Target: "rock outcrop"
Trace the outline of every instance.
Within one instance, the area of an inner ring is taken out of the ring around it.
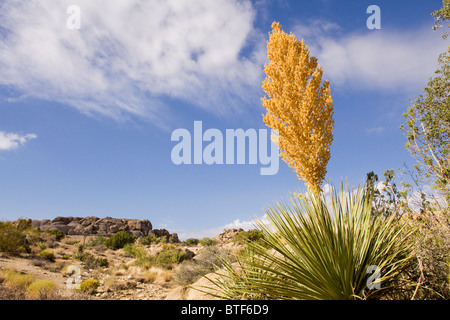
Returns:
[[[153,229],[150,220],[128,219],[122,219],[107,217],[103,218],[93,217],[57,217],[52,220],[31,220],[31,226],[40,230],[40,231],[53,230],[58,230],[67,235],[94,235],[111,236],[120,231],[125,231],[133,235],[137,238],[153,235],[160,237],[165,236],[175,242],[179,241],[176,233],[170,233],[165,229]]]
[[[224,231],[220,234],[212,238],[215,240],[219,242],[220,243],[226,243],[235,239],[235,238],[239,233],[245,231],[241,228],[237,229],[235,228],[233,229],[224,229]]]

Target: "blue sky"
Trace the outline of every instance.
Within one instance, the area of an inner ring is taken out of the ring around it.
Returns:
[[[260,165],[174,165],[171,160],[171,152],[176,143],[170,140],[172,132],[179,127],[193,132],[194,121],[202,121],[204,129],[264,129],[261,85],[266,54],[266,44],[272,21],[280,22],[284,31],[295,33],[318,59],[331,83],[334,105],[335,129],[327,178],[337,184],[343,178],[356,187],[372,169],[381,176],[385,170],[412,163],[412,159],[403,147],[405,140],[399,128],[410,100],[420,95],[437,66],[438,54],[446,50],[448,43],[432,30],[433,18],[429,13],[441,7],[442,1],[336,1],[239,1],[235,0],[199,1],[9,1],[2,0],[0,4],[0,218],[5,219],[29,218],[42,219],[63,216],[88,216],[149,219],[155,227],[179,233],[180,238],[212,236],[229,227],[249,227],[253,217],[262,217],[264,208],[306,187],[282,160],[277,175],[260,176]],[[381,10],[381,30],[369,30],[366,25],[368,5],[377,4]],[[74,16],[66,11],[71,4],[80,8],[80,29],[69,29],[66,22]]]

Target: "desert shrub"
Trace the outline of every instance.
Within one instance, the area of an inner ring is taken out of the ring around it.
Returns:
[[[202,264],[194,260],[190,260],[182,263],[175,273],[174,277],[176,282],[180,285],[187,285],[191,284],[195,282],[203,276],[211,272],[211,271]]]
[[[141,241],[142,244],[147,245],[155,244],[159,243],[159,238],[155,235],[148,235],[150,236],[143,237]]]
[[[90,294],[94,294],[96,293],[99,286],[100,285],[98,280],[91,278],[80,283],[80,288],[76,290],[78,291]]]
[[[132,257],[136,258],[134,265],[146,268],[147,269],[154,265],[155,257],[147,254],[145,247],[143,244],[138,244],[132,243],[134,244],[129,244],[125,245],[123,249],[125,254]]]
[[[277,204],[265,212],[270,224],[259,221],[257,226],[264,234],[269,245],[269,249],[262,247],[253,241],[249,243],[250,250],[238,258],[238,269],[225,261],[223,272],[218,274],[218,279],[211,281],[218,287],[217,296],[226,299],[298,299],[319,300],[389,298],[395,290],[405,290],[401,277],[409,267],[414,257],[414,244],[411,240],[411,236],[415,231],[403,222],[395,212],[372,217],[372,198],[364,195],[364,190],[360,188],[352,192],[342,186],[339,191],[330,186],[330,193],[309,193],[302,197],[292,197],[289,204]],[[374,265],[380,272],[379,277],[374,277]]]
[[[107,239],[104,237],[100,235],[95,236],[97,237],[92,237],[87,241],[86,246],[93,247],[97,246],[101,246],[104,245]]]
[[[152,271],[146,271],[142,276],[145,283],[153,283],[156,279],[158,274],[156,272]]]
[[[216,270],[222,267],[224,259],[231,259],[229,251],[223,249],[216,246],[209,246],[204,249],[196,256],[195,260],[184,261],[180,266],[175,273],[175,280],[178,284],[183,285],[187,285],[191,284],[195,282],[203,276]]]
[[[20,300],[24,300],[26,299],[25,290],[21,289],[21,288],[5,286],[0,286],[0,300],[13,300],[15,301]]]
[[[426,212],[419,214],[413,214],[408,216],[413,224],[419,226],[419,231],[413,238],[417,245],[417,254],[416,265],[412,268],[411,272],[413,280],[420,284],[414,296],[415,299],[431,300],[442,299],[446,300],[450,299],[450,221],[448,213],[442,212]]]
[[[264,235],[262,231],[257,229],[252,229],[250,230],[241,232],[236,235],[234,240],[238,243],[241,244],[246,244],[250,242],[256,242],[261,245],[266,247],[268,246],[265,240],[265,239]]]
[[[46,249],[47,247],[47,246],[46,242],[42,241],[38,243],[37,246],[41,251]]]
[[[35,282],[35,277],[32,275],[19,273],[13,270],[7,270],[3,272],[5,278],[4,282],[7,286],[11,287],[20,288],[21,290],[25,290],[34,280]]]
[[[50,261],[54,261],[55,260],[55,256],[53,252],[51,251],[46,250],[42,251],[39,255],[41,257],[45,259]]]
[[[3,252],[15,254],[23,252],[29,252],[29,246],[25,235],[23,231],[19,229],[9,222],[0,222],[0,252]]]
[[[217,241],[208,237],[206,237],[202,239],[198,242],[203,246],[212,246],[218,243],[217,242]]]
[[[82,253],[84,252],[85,244],[81,243],[82,242],[77,242],[75,245],[76,249],[77,247],[77,251],[78,253]]]
[[[123,248],[126,244],[133,243],[135,242],[135,237],[125,231],[119,231],[105,241],[105,245],[109,248],[114,249],[119,249]]]
[[[55,229],[50,229],[52,230],[46,230],[45,232],[55,237],[56,240],[58,241],[62,240],[65,236],[63,232],[60,231]]]
[[[97,262],[99,266],[100,267],[107,268],[109,266],[109,262],[108,262],[107,258],[97,258]]]
[[[54,248],[58,246],[59,245],[57,241],[54,239],[48,239],[46,242],[47,247],[50,248]]]
[[[126,255],[134,257],[138,259],[141,258],[145,257],[146,255],[145,247],[143,245],[132,243],[128,243],[130,244],[126,244],[123,248],[124,252]]]
[[[169,267],[174,264],[178,264],[182,262],[187,256],[186,252],[180,249],[173,247],[166,247],[158,253],[155,259],[155,266]]]
[[[168,270],[162,271],[160,275],[164,282],[168,282],[172,280],[174,276],[173,272]]]
[[[206,268],[211,271],[221,268],[223,264],[223,259],[232,259],[230,252],[228,250],[221,248],[217,246],[209,246],[204,249],[197,255],[195,260]]]
[[[182,242],[186,245],[189,246],[195,246],[199,244],[200,242],[200,240],[195,238],[190,238]]]
[[[72,259],[80,261],[85,263],[86,268],[91,269],[96,269],[100,267],[108,267],[109,265],[107,258],[97,258],[93,255],[89,253],[85,252],[78,252],[73,254]]]
[[[33,282],[28,286],[26,290],[26,294],[29,299],[33,299],[46,300],[50,298],[55,294],[57,289],[57,285],[53,282],[48,280],[38,280]]]
[[[23,231],[28,229],[31,228],[31,220],[27,219],[18,219],[15,223],[17,229],[22,230],[24,230]]]
[[[147,236],[140,239],[140,243],[144,245],[159,244],[163,244],[169,242],[166,236],[159,237],[156,235],[152,234],[152,235]]]

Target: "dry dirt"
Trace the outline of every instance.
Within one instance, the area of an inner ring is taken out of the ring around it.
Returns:
[[[97,279],[100,284],[95,294],[91,295],[88,299],[117,300],[161,300],[168,299],[172,300],[187,299],[192,300],[213,298],[194,290],[178,285],[174,280],[174,275],[179,265],[175,265],[173,269],[159,268],[154,267],[146,268],[134,265],[135,258],[125,254],[123,249],[115,250],[107,249],[103,246],[89,247],[85,246],[84,252],[90,253],[97,258],[107,258],[109,267],[104,268],[88,269],[85,264],[72,258],[77,250],[76,241],[88,241],[89,237],[85,238],[78,236],[66,236],[63,240],[54,243],[54,247],[45,249],[54,252],[56,259],[52,262],[38,256],[39,249],[33,248],[31,254],[24,254],[13,256],[0,253],[0,271],[14,270],[20,273],[33,275],[38,280],[42,279],[49,280],[57,284],[60,295],[65,298],[80,299],[80,294],[69,288],[67,284],[73,283],[73,276],[66,271],[73,265],[78,266],[81,273],[81,281],[93,278]],[[178,245],[182,249],[186,249],[196,254],[205,248],[200,245],[189,247]],[[154,253],[161,249],[162,245],[145,246],[148,253]],[[204,285],[204,279],[199,279],[200,283]],[[224,245],[230,247],[230,243]]]

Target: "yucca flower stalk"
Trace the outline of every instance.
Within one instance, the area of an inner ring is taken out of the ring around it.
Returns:
[[[222,299],[315,299],[321,300],[380,298],[393,291],[401,289],[399,276],[410,264],[414,255],[413,244],[410,236],[414,231],[394,212],[373,216],[371,212],[372,198],[364,193],[364,187],[350,192],[342,184],[339,192],[331,186],[329,194],[310,192],[302,198],[292,196],[289,204],[279,203],[265,211],[269,224],[259,220],[255,226],[265,234],[265,245],[250,242],[245,252],[238,257],[238,262],[234,264],[226,263],[217,280],[211,280],[218,290],[216,296]],[[373,277],[375,269],[380,271],[379,277]]]

